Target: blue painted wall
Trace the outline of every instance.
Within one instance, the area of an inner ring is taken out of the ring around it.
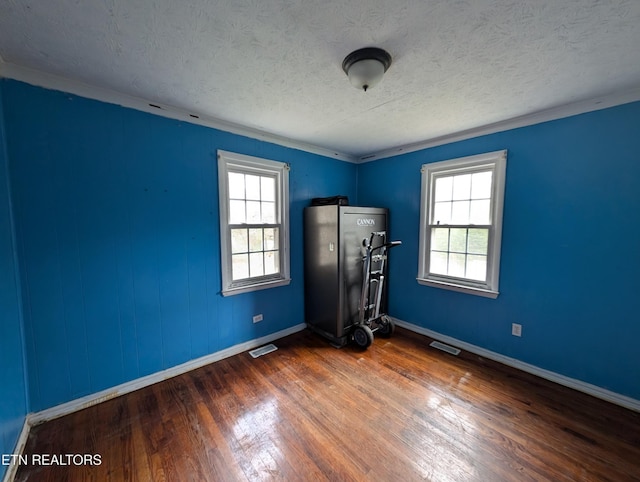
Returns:
[[[6,151],[0,149],[0,221],[4,233],[0,241],[1,293],[9,314],[3,320],[0,347],[3,395],[0,399],[0,426],[4,453],[12,450],[26,412],[45,409],[303,322],[302,211],[311,197],[345,194],[362,204],[390,207],[392,235],[405,243],[393,253],[390,282],[390,312],[401,319],[518,359],[640,400],[640,352],[635,347],[640,334],[637,274],[640,270],[639,228],[640,196],[636,187],[640,174],[640,102],[433,148],[358,166],[252,139],[3,79],[0,84]],[[416,284],[421,164],[507,148],[508,154],[500,296],[494,301]],[[291,286],[224,298],[220,296],[219,234],[216,159],[217,148],[291,163]],[[24,311],[22,328],[11,231],[7,165],[10,177]],[[22,348],[23,327],[28,369],[26,397]],[[511,322],[523,324],[523,338],[510,336]],[[253,325],[251,316],[263,312],[265,321]]]
[[[394,250],[390,268],[390,313],[406,321],[520,360],[640,400],[640,282],[640,102],[617,107],[441,146],[361,165],[358,172],[358,198],[361,203],[390,207],[393,237],[403,239],[403,246]],[[423,286],[417,284],[420,187],[421,164],[508,148],[500,288],[501,296],[494,300]],[[522,339],[511,335],[511,322],[522,323]]]
[[[22,284],[31,410],[42,410],[304,322],[303,299],[302,213],[310,198],[341,193],[356,198],[356,166],[351,164],[231,134],[12,81],[3,81],[4,106]],[[226,150],[290,163],[291,267],[292,283],[288,286],[225,298],[221,296],[219,228],[216,149]],[[264,322],[252,324],[252,314],[263,313]]]
[[[3,94],[0,89],[0,455],[13,453],[28,410],[27,397],[25,387],[25,370],[23,352],[22,322],[21,318],[17,271],[15,260],[9,184],[8,179],[8,162],[5,146],[4,118],[2,114]],[[4,475],[8,466],[0,465],[0,480]]]

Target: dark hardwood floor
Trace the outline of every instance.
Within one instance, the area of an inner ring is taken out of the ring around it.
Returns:
[[[42,454],[100,454],[101,465],[20,465],[16,481],[238,481],[275,480],[298,481],[501,481],[640,481],[640,414],[464,352],[458,358],[429,347],[430,339],[399,328],[391,339],[376,338],[374,345],[364,352],[348,347],[338,350],[307,330],[275,342],[279,350],[254,360],[247,352],[33,428],[24,455]]]

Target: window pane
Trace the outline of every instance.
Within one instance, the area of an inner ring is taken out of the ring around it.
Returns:
[[[449,228],[434,228],[432,231],[431,249],[438,251],[448,251],[449,245]]]
[[[237,254],[232,256],[232,278],[235,282],[235,280],[243,279],[249,277],[248,262],[248,254]]]
[[[435,184],[435,201],[448,201],[452,200],[452,195],[453,177],[449,176],[450,177],[441,177],[436,179]]]
[[[262,210],[262,214],[261,218],[263,223],[270,224],[275,224],[275,202],[262,202],[261,204]]]
[[[470,215],[469,224],[484,225],[490,224],[491,221],[490,216],[490,200],[472,200],[470,203]]]
[[[464,175],[458,175],[453,177],[453,200],[469,200],[471,197],[471,174],[466,174]]]
[[[256,253],[252,253],[249,255],[250,275],[251,277],[260,276],[264,275],[263,252]]]
[[[432,251],[430,255],[430,273],[446,275],[447,273],[447,258],[448,256],[446,252],[438,252]]]
[[[246,222],[245,213],[245,201],[231,200],[230,203],[230,209],[229,224],[241,224]]]
[[[466,276],[467,278],[479,281],[486,281],[487,256],[468,255],[467,260],[467,265]]]
[[[452,204],[451,224],[469,224],[469,217],[470,201],[454,201]]]
[[[246,253],[248,250],[248,234],[246,229],[231,229],[231,245],[232,253]]]
[[[264,228],[264,250],[274,250],[279,248],[278,235],[278,228]]]
[[[263,233],[261,227],[256,229],[249,229],[249,252],[263,251]]]
[[[270,251],[264,253],[264,263],[265,275],[275,274],[279,272],[279,256],[277,251]]]
[[[246,187],[246,199],[251,200],[260,200],[260,177],[253,175],[246,175],[245,179]]]
[[[247,223],[252,224],[261,224],[261,218],[260,207],[261,203],[258,201],[247,201]]]
[[[475,173],[472,176],[471,199],[487,199],[491,197],[492,177],[492,171],[485,172]]]
[[[451,229],[449,245],[449,251],[461,253],[466,253],[467,237],[466,228],[455,228]]]
[[[452,202],[437,202],[435,204],[433,217],[432,224],[450,224],[451,220],[451,212]]]
[[[261,201],[275,201],[275,179],[270,177],[261,177]]]
[[[466,254],[450,253],[449,258],[448,275],[463,278],[465,277],[465,262]]]
[[[244,199],[244,174],[232,172],[228,173],[229,187],[229,197],[232,199]]]
[[[477,254],[486,255],[488,252],[488,236],[489,232],[488,229],[468,229],[468,243],[467,252],[473,254]]]

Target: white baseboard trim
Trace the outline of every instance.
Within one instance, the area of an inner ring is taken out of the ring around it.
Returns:
[[[300,331],[306,328],[306,324],[302,323],[263,337],[245,342],[162,371],[157,372],[87,396],[74,400],[28,415],[27,420],[31,426],[39,424],[89,407],[113,398],[120,396],[196,369],[209,364],[244,352]]]
[[[540,377],[559,384],[582,392],[632,410],[640,412],[640,400],[616,393],[594,385],[553,372],[489,350],[413,324],[399,319],[393,318],[396,325],[467,351],[486,358]]]
[[[28,415],[24,421],[22,429],[16,443],[15,448],[12,454],[17,455],[22,455],[24,451],[30,430],[31,426]],[[7,469],[1,482],[13,482],[15,478],[19,464],[12,464],[7,466]]]

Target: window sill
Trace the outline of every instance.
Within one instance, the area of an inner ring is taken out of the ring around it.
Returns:
[[[416,278],[419,284],[444,289],[484,297],[494,299],[498,298],[499,292],[497,291],[489,290],[480,288],[476,288],[458,284],[421,278]]]
[[[226,297],[235,295],[245,293],[282,286],[290,285],[291,279],[287,278],[285,279],[281,279],[269,281],[226,289],[221,292],[222,296]]]

